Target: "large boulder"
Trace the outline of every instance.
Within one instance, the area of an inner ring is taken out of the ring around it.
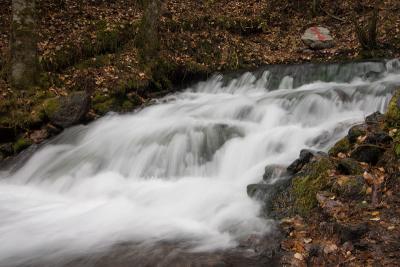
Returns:
[[[309,27],[302,36],[301,38],[304,43],[310,48],[315,50],[331,48],[335,45],[334,44],[332,36],[331,37],[330,32],[327,28],[321,27]]]
[[[90,106],[90,96],[85,92],[74,92],[67,96],[58,97],[47,100],[44,104],[44,110],[47,117],[49,118],[50,122],[57,126],[64,128],[80,123],[82,121],[89,110]]]

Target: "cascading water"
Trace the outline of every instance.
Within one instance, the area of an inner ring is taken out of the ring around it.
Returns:
[[[383,112],[395,87],[400,85],[400,61],[394,60],[386,62],[377,62],[342,65],[312,65],[285,67],[276,67],[253,73],[223,77],[217,76],[184,91],[164,98],[154,105],[130,114],[121,115],[111,114],[86,126],[78,126],[67,130],[44,146],[18,169],[12,168],[0,172],[0,266],[26,265],[43,261],[53,261],[106,250],[116,244],[127,242],[150,245],[160,242],[183,242],[191,251],[210,251],[234,247],[241,238],[254,234],[261,234],[270,230],[269,222],[259,216],[261,205],[247,196],[246,185],[257,182],[261,179],[264,167],[269,164],[288,164],[297,157],[300,150],[306,148],[325,150],[344,134],[350,126],[363,120],[366,115],[378,110]]]

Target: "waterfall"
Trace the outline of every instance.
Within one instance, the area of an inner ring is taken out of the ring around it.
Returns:
[[[288,164],[296,158],[301,149],[308,148],[326,151],[336,141],[345,135],[350,126],[362,121],[366,115],[376,111],[384,112],[390,98],[400,81],[400,60],[329,65],[271,66],[258,71],[217,76],[159,100],[156,104],[128,114],[110,114],[88,125],[77,126],[66,130],[43,146],[17,168],[10,167],[0,172],[0,266],[14,266],[104,251],[116,244],[128,242],[151,245],[160,242],[182,242],[190,251],[214,251],[235,247],[240,239],[253,234],[261,234],[271,231],[271,221],[260,216],[261,204],[246,195],[246,186],[260,181],[265,166],[269,164]]]

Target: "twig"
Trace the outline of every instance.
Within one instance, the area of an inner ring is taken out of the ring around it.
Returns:
[[[324,9],[323,10],[322,6],[320,6],[320,9],[327,15],[333,18],[342,22],[346,22],[348,20],[339,17],[332,14],[331,14]]]

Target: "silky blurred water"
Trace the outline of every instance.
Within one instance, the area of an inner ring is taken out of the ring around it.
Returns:
[[[159,103],[136,112],[124,115],[110,114],[86,126],[79,126],[66,130],[38,151],[16,171],[4,171],[0,173],[0,266],[26,265],[30,263],[63,258],[105,250],[121,242],[151,245],[161,241],[182,241],[193,251],[209,251],[234,247],[239,239],[252,234],[262,234],[270,230],[269,222],[259,216],[261,205],[247,196],[246,185],[260,181],[266,165],[275,163],[287,165],[297,157],[300,150],[306,148],[325,150],[346,133],[350,126],[363,120],[365,116],[377,110],[384,112],[395,87],[400,85],[400,65],[398,60],[386,62],[373,78],[358,73],[343,82],[343,69],[327,81],[312,80],[293,88],[299,79],[298,75],[307,75],[307,67],[293,76],[280,77],[280,86],[272,86],[273,72],[266,70],[258,74],[245,73],[235,78],[216,76],[179,93],[161,99]],[[363,63],[364,74],[376,69],[376,63]]]

